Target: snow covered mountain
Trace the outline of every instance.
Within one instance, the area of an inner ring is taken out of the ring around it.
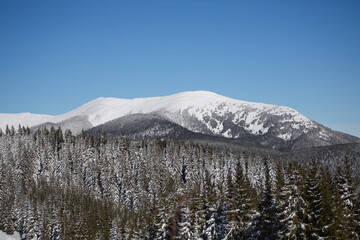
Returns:
[[[279,149],[295,149],[307,147],[328,145],[353,142],[359,142],[358,138],[329,129],[307,118],[298,112],[288,107],[242,101],[229,98],[208,91],[196,91],[192,92],[185,92],[163,97],[142,98],[130,99],[108,98],[99,98],[89,102],[74,110],[58,116],[42,115],[26,113],[18,114],[0,114],[0,126],[3,130],[7,124],[16,126],[19,124],[31,127],[53,125],[68,128],[78,134],[82,129],[87,130],[97,126],[105,124],[116,119],[134,114],[155,114],[165,120],[176,124],[193,132],[223,137],[244,139],[257,142],[264,146]]]

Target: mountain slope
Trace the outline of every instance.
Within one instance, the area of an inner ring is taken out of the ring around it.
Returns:
[[[115,119],[134,114],[155,114],[159,118],[178,125],[190,131],[203,134],[254,141],[264,146],[279,149],[297,149],[306,147],[321,146],[354,142],[359,142],[358,138],[331,130],[307,118],[291,108],[259,103],[254,103],[228,98],[208,91],[196,91],[192,92],[185,92],[163,97],[141,98],[134,99],[100,98],[93,100],[74,110],[58,116],[23,114],[0,114],[0,127],[4,128],[6,124],[35,126],[42,124],[61,126],[69,129],[78,134],[82,129],[87,130]]]
[[[60,127],[63,129],[69,129],[71,130],[73,134],[77,134],[81,133],[82,130],[84,130],[92,128],[93,126],[88,120],[87,116],[76,116],[72,117],[56,123],[50,122],[46,122],[39,125],[34,126],[33,128],[44,128],[44,127],[48,128],[53,127],[57,128]]]
[[[104,132],[108,135],[117,136],[127,136],[133,139],[138,139],[161,137],[170,137],[182,139],[186,139],[191,138],[191,139],[198,138],[200,139],[205,138],[206,135],[193,132],[177,124],[163,118],[155,114],[131,114],[110,121],[90,129],[87,131],[91,134],[100,134]]]

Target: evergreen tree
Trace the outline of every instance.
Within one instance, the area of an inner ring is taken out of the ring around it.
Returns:
[[[319,171],[316,164],[315,160],[313,160],[305,180],[306,187],[305,191],[305,199],[307,203],[307,209],[306,207],[305,217],[306,235],[307,239],[318,239],[321,231],[321,224],[320,220],[321,216],[321,208],[322,204],[321,200],[320,179]]]
[[[286,237],[290,239],[306,239],[306,225],[305,223],[307,204],[305,200],[305,188],[306,190],[305,181],[305,175],[304,171],[297,163],[289,165],[287,174],[289,177],[289,183],[288,188],[290,192],[290,195],[288,199],[289,208],[287,212],[287,216],[285,222],[287,228]]]
[[[355,198],[354,207],[354,217],[355,227],[354,231],[359,237],[360,235],[360,193],[359,191]]]
[[[227,179],[227,183],[228,193],[227,191],[228,208],[227,212],[228,218],[228,223],[227,227],[228,233],[228,239],[244,239],[248,237],[249,233],[249,228],[254,220],[253,216],[254,217],[256,213],[256,198],[254,198],[254,191],[251,186],[249,181],[245,175],[244,176],[244,171],[241,165],[240,159],[238,159],[235,170],[235,177],[233,183],[230,174]]]
[[[334,211],[334,210],[336,206],[332,205],[334,204],[334,199],[333,195],[334,193],[332,183],[331,175],[328,169],[321,168],[320,171],[321,178],[320,180],[321,202],[320,214],[319,225],[321,226],[319,234],[319,236],[326,239],[329,238],[336,236],[334,225],[335,216]]]
[[[355,196],[354,187],[352,173],[348,157],[345,157],[344,164],[344,169],[339,168],[337,172],[336,178],[337,186],[339,190],[339,195],[342,201],[340,204],[342,207],[342,215],[345,217],[342,219],[342,223],[339,227],[343,230],[341,230],[344,234],[343,239],[357,239],[360,235],[355,231],[356,227],[355,212],[354,214]]]
[[[193,238],[193,233],[191,219],[191,213],[189,207],[186,205],[182,207],[180,211],[180,222],[178,223],[179,227],[179,231],[178,238],[181,239],[187,239],[192,240]]]
[[[289,179],[284,174],[281,166],[277,163],[276,170],[276,181],[275,196],[275,200],[277,208],[277,216],[279,220],[279,225],[278,238],[283,239],[290,235],[290,230],[293,226],[292,227],[292,222],[291,215],[293,214],[293,210],[291,208],[291,201],[290,203],[291,195]]]
[[[211,177],[208,171],[209,170],[205,170],[205,181],[204,186],[205,190],[204,194],[205,198],[205,203],[204,207],[206,220],[205,225],[203,229],[203,238],[210,240],[215,239],[216,239],[217,233],[217,220],[218,216],[217,211],[218,211],[216,199],[215,191],[213,187],[213,182],[211,181]]]
[[[262,194],[262,198],[259,205],[259,210],[260,212],[257,225],[256,227],[258,239],[270,240],[279,238],[278,237],[279,225],[279,221],[276,212],[277,210],[272,191],[271,183],[270,174],[269,162],[267,158],[264,159],[265,173],[265,188]]]
[[[159,204],[157,208],[158,210],[156,216],[156,224],[157,230],[156,235],[156,239],[168,239],[168,238],[170,234],[170,215],[169,210],[167,207],[167,205],[164,200],[159,199]]]

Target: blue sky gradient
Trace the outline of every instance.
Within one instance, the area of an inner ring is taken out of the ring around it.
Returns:
[[[0,112],[7,113],[30,112],[34,113],[57,114],[64,113],[100,96],[126,98],[161,96],[189,90],[206,90],[237,99],[292,107],[311,119],[337,130],[360,136],[360,0],[335,1],[331,0],[273,1],[168,0],[86,1],[52,1],[44,0],[22,1],[2,0],[0,4],[0,79],[1,83]]]

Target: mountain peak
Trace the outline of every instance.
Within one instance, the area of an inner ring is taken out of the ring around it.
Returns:
[[[197,90],[195,91],[188,91],[180,92],[169,96],[181,96],[198,97],[217,97],[219,96],[224,97],[216,93],[210,91],[202,90]]]

